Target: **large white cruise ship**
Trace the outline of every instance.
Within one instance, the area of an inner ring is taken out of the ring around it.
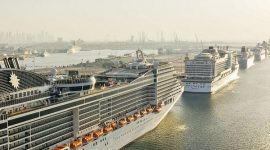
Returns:
[[[175,70],[170,63],[162,62],[149,63],[145,60],[142,52],[138,49],[137,54],[137,60],[130,63],[122,67],[114,68],[94,76],[90,75],[68,77],[54,81],[49,81],[44,77],[38,74],[28,71],[20,69],[16,59],[10,58],[4,60],[5,68],[0,69],[0,105],[1,109],[0,114],[0,150],[39,150],[43,149],[50,150],[117,150],[138,138],[156,127],[171,109],[180,97],[183,91],[183,87],[177,79],[175,74]]]
[[[254,65],[254,60],[255,56],[254,56],[253,52],[249,51],[251,50],[249,49],[244,46],[241,49],[241,51],[239,57],[239,64],[241,69],[247,69]]]
[[[225,50],[217,50],[212,47],[208,47],[210,48],[204,50],[198,55],[194,59],[190,60],[186,56],[185,63],[185,71],[186,77],[182,81],[184,84],[184,92],[196,92],[209,93],[213,93],[225,86],[232,81],[238,78],[238,73],[239,65],[237,59],[236,53],[227,49]]]

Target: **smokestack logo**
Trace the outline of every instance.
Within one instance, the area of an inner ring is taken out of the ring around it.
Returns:
[[[20,79],[18,79],[18,77],[12,72],[10,76],[10,81],[9,81],[13,87],[17,90],[19,86],[19,83]]]

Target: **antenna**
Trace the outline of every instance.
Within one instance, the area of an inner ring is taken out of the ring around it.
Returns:
[[[197,34],[195,33],[196,43],[198,49],[199,46],[199,42]]]
[[[203,43],[201,39],[201,47],[203,51]]]

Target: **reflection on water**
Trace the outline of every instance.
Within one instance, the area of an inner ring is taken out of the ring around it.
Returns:
[[[270,93],[270,68],[269,70],[270,61],[269,59],[257,64],[248,70],[239,72],[240,78],[214,95],[204,94],[195,94],[187,93],[183,94],[181,98],[174,107],[156,129],[146,134],[142,137],[122,149],[129,150],[143,150],[147,149],[154,150],[158,149],[163,150],[172,150],[176,149],[183,150],[197,150],[236,149],[246,150],[247,149],[270,149]]]

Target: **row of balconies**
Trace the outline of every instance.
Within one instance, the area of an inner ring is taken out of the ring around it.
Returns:
[[[99,109],[95,109],[95,110],[90,111],[81,115],[80,113],[79,118],[79,120],[82,120],[86,118],[90,117],[94,115],[99,114]]]
[[[73,130],[72,126],[70,127],[66,127],[61,129],[56,132],[51,133],[43,136],[44,137],[37,139],[39,140],[31,141],[31,147],[33,147],[44,143],[45,144],[48,146],[46,147],[50,146],[46,144],[49,140],[56,138],[58,138],[68,133],[73,132]]]
[[[31,128],[33,128],[46,124],[56,120],[58,120],[62,118],[67,116],[71,116],[73,113],[73,112],[69,110],[69,111],[64,112],[60,114],[55,115],[47,118],[42,119],[36,122],[31,125]]]

